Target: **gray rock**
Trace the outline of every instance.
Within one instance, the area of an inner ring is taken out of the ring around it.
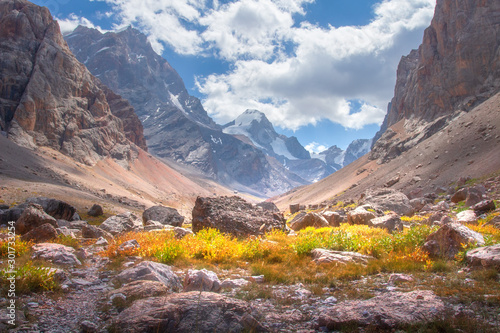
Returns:
[[[334,262],[342,265],[349,264],[359,264],[366,265],[371,260],[376,259],[371,256],[365,255],[355,252],[339,251],[335,251],[323,249],[318,249],[311,250],[311,254],[313,258],[313,261],[319,264],[326,263],[330,263]]]
[[[112,216],[105,220],[100,226],[100,228],[112,234],[112,235],[116,235],[124,232],[133,231],[138,231],[143,230],[143,225],[141,220],[134,214],[130,212],[128,212],[118,215]]]
[[[38,204],[43,207],[43,210],[48,214],[56,219],[61,219],[70,221],[73,220],[73,217],[76,212],[76,208],[73,206],[65,202],[60,200],[43,197],[35,197],[26,199],[26,203],[33,203]]]
[[[84,224],[81,230],[83,239],[84,238],[89,238],[93,239],[104,238],[108,240],[112,239],[113,235],[110,233],[96,226],[88,224]]]
[[[139,299],[162,296],[172,292],[166,285],[158,281],[139,280],[137,281],[133,281],[124,285],[118,289],[114,290],[109,293],[109,297],[113,297],[113,295],[121,294],[124,295],[129,302]]]
[[[153,206],[144,211],[142,217],[144,224],[150,220],[159,222],[163,225],[170,225],[174,226],[181,227],[184,221],[184,217],[180,215],[176,209],[168,207],[160,206]]]
[[[193,270],[189,269],[187,273],[184,280],[184,292],[193,291],[205,291],[216,292],[220,291],[221,287],[220,280],[214,272],[209,271],[205,269],[199,270]]]
[[[375,218],[370,220],[367,224],[368,225],[372,227],[380,228],[385,229],[390,233],[394,232],[395,231],[402,231],[403,229],[403,224],[400,217],[394,214],[389,214],[384,216]]]
[[[133,267],[125,270],[116,276],[117,280],[122,283],[127,283],[139,280],[158,281],[164,284],[171,291],[178,291],[182,289],[182,285],[178,276],[171,270],[170,266],[159,263],[148,261],[144,261]]]
[[[241,279],[227,279],[223,281],[222,280],[221,287],[223,289],[239,289],[251,283],[247,280],[243,279],[239,278]]]
[[[474,210],[466,210],[461,212],[456,215],[457,219],[457,222],[462,223],[466,223],[475,224],[478,222],[478,218]]]
[[[376,208],[382,211],[386,211],[388,210],[393,211],[399,215],[405,215],[409,216],[413,214],[414,210],[410,203],[410,201],[406,195],[401,192],[395,190],[389,189],[379,189],[377,190],[370,190],[366,192],[364,197],[360,200],[360,204],[370,204]]]
[[[337,212],[327,211],[322,214],[322,215],[328,222],[330,226],[334,227],[338,227],[343,221],[343,219],[342,216]]]
[[[81,263],[78,259],[75,254],[75,249],[70,247],[59,244],[49,243],[41,243],[33,246],[32,249],[33,252],[31,258],[34,259],[41,259],[49,261],[57,265],[66,266],[70,266],[81,265]]]
[[[482,247],[471,250],[467,252],[466,257],[467,261],[473,266],[480,266],[486,268],[496,268],[500,273],[500,243],[492,246]]]
[[[251,315],[251,308],[247,302],[231,298],[214,293],[202,292],[192,292],[173,294],[163,297],[154,297],[136,301],[131,306],[120,313],[115,322],[115,327],[120,327],[120,331],[124,333],[141,332],[183,332],[190,333],[194,331],[205,332],[262,332],[267,330]]]
[[[215,228],[222,232],[230,234],[239,237],[253,235],[262,235],[269,231],[276,229],[286,231],[286,222],[282,214],[275,213],[265,210],[257,210],[253,205],[238,197],[234,196],[232,197],[226,197],[206,198],[198,197],[192,212],[192,230],[196,233],[205,228]]]
[[[354,327],[361,327],[368,326],[385,330],[389,330],[408,325],[421,324],[441,318],[444,315],[445,309],[444,303],[431,291],[422,290],[405,293],[401,292],[389,292],[382,295],[366,300],[345,301],[337,304],[330,308],[320,313],[318,321],[320,327],[325,327],[329,330],[341,330]]]
[[[121,252],[125,252],[130,251],[141,247],[137,241],[138,240],[133,239],[125,242],[124,242],[119,246],[117,251],[120,253]]]

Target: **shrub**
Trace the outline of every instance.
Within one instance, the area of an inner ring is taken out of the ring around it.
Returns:
[[[31,261],[27,261],[23,266],[18,268],[14,273],[10,273],[3,270],[0,273],[0,279],[5,280],[13,274],[16,280],[15,285],[16,295],[43,291],[53,290],[57,288],[58,284],[54,279],[55,271],[50,268],[41,266],[35,266]],[[6,283],[2,283],[2,293],[4,294],[8,291],[9,285]]]

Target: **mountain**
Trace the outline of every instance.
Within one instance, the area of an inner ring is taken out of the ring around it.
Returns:
[[[242,141],[223,132],[220,127],[209,117],[198,99],[189,95],[181,78],[165,59],[154,52],[145,35],[130,27],[115,33],[110,32],[103,34],[96,30],[80,26],[73,32],[65,36],[69,46],[79,60],[83,62],[91,72],[114,91],[129,100],[143,124],[147,144],[151,153],[157,156],[195,167],[208,176],[235,189],[263,196],[271,196],[309,182],[292,173],[251,144]],[[292,141],[289,146],[294,146]]]
[[[263,113],[257,110],[247,110],[231,122],[223,126],[223,132],[234,136],[245,142],[249,143],[261,150],[267,155],[275,158],[289,170],[310,182],[315,182],[331,174],[360,157],[369,152],[371,144],[371,140],[362,139],[353,141],[348,147],[346,152],[334,145],[324,152],[311,155],[300,143],[295,136],[289,137],[277,133],[272,124]]]
[[[500,172],[500,2],[494,0],[476,1],[438,0],[431,26],[425,30],[422,44],[419,49],[402,58],[398,67],[395,94],[388,108],[388,112],[380,131],[375,138],[371,152],[343,169],[316,183],[290,192],[272,199],[284,210],[290,203],[319,203],[323,201],[357,199],[366,189],[388,186],[402,191],[411,196],[439,191],[456,183],[460,177],[481,177]]]
[[[435,14],[430,26],[425,30],[421,46],[402,59],[398,67],[395,95],[391,102],[380,132],[376,136],[370,159],[377,159],[382,163],[394,158],[442,129],[454,118],[462,112],[467,112],[497,93],[500,88],[500,54],[499,50],[500,2],[492,0],[487,0],[479,2],[471,0],[456,2],[445,0],[439,0],[436,5]],[[400,122],[404,136],[395,136],[393,126],[397,127]]]
[[[27,1],[0,1],[0,60],[2,69],[0,73],[0,127],[10,140],[27,147],[47,146],[62,152],[78,161],[91,165],[108,156],[125,162],[132,159],[137,153],[139,148],[146,149],[142,126],[129,103],[102,85],[72,54],[62,36],[57,22],[53,20],[48,9],[36,6]]]

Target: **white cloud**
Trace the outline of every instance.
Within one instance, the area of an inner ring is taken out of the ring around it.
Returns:
[[[96,29],[102,32],[107,32],[98,26],[96,26],[90,21],[84,17],[80,17],[73,13],[71,14],[70,14],[68,18],[64,19],[57,19],[62,34],[65,34],[73,31],[78,25],[82,25],[87,27]]]
[[[313,154],[318,154],[328,149],[328,147],[324,145],[322,145],[316,142],[312,142],[310,143],[304,147],[306,150]]]
[[[365,26],[321,27],[305,22],[298,26],[293,22],[296,15],[305,15],[305,5],[316,0],[236,0],[220,2],[216,0],[103,0],[111,5],[118,19],[117,28],[131,24],[146,34],[155,50],[160,53],[167,44],[180,54],[215,55],[231,63],[230,70],[225,73],[197,78],[197,87],[206,97],[203,102],[205,108],[220,124],[234,119],[245,109],[260,109],[277,126],[293,129],[327,119],[349,128],[359,129],[368,124],[380,124],[385,114],[386,107],[393,94],[397,64],[400,58],[421,42],[423,29],[428,26],[434,12],[435,0],[383,0],[374,7],[374,19]],[[360,100],[364,103],[360,109],[354,109],[348,100]]]

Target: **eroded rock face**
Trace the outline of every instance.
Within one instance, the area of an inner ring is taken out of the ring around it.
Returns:
[[[118,159],[126,159],[132,156],[134,148],[129,140],[136,140],[140,146],[140,138],[127,137],[124,131],[123,122],[113,114],[101,84],[72,54],[62,36],[57,22],[52,17],[48,9],[23,0],[0,2],[0,58],[1,65],[0,80],[2,87],[0,94],[2,101],[0,108],[0,128],[7,132],[10,139],[18,144],[29,147],[40,146],[48,146],[86,164],[92,164],[104,157],[109,156]],[[114,108],[117,113],[126,113],[125,118],[137,118],[128,104],[128,112],[119,107]]]
[[[380,329],[392,329],[408,325],[424,323],[440,318],[445,313],[445,307],[443,302],[431,291],[422,290],[405,293],[403,292],[391,292],[363,301],[344,301],[322,312],[319,317],[318,322],[320,327],[325,327],[329,330],[342,330],[343,328],[368,326]]]
[[[411,215],[414,210],[407,196],[401,192],[396,190],[388,189],[378,189],[374,190],[370,190],[366,192],[362,200],[360,200],[360,204],[370,204],[375,208],[384,211],[388,210],[393,211],[399,215]]]
[[[498,21],[499,2],[495,0],[476,1],[472,0],[457,1],[447,0],[437,0],[435,14],[430,26],[425,31],[422,44],[417,51],[412,51],[409,56],[403,57],[398,67],[395,95],[390,104],[388,112],[380,131],[375,138],[380,140],[374,144],[370,158],[385,162],[399,155],[435,133],[444,126],[456,110],[467,111],[497,93],[500,88],[500,67],[498,59],[498,35],[500,28]],[[398,136],[388,137],[389,127],[403,120],[406,134],[404,139]]]
[[[192,230],[196,233],[205,228],[215,228],[222,232],[237,236],[262,235],[269,231],[274,229],[285,230],[286,228],[285,220],[281,214],[265,210],[260,207],[253,205],[238,197],[226,197],[208,198],[198,197],[192,212]]]
[[[265,331],[261,324],[252,316],[250,307],[245,301],[234,299],[217,294],[204,292],[192,292],[174,294],[163,297],[155,297],[137,301],[119,315],[115,323],[115,327],[120,327],[120,332],[184,332],[189,333],[194,331],[211,332],[261,332]]]

